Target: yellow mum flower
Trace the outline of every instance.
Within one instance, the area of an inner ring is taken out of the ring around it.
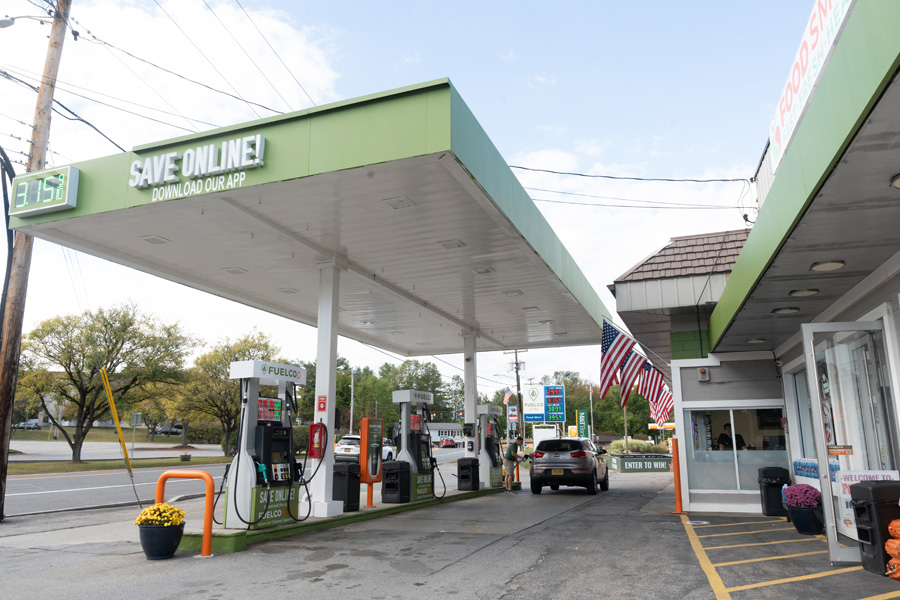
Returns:
[[[184,523],[185,519],[185,513],[183,509],[177,508],[166,503],[158,503],[143,509],[133,524],[139,525],[156,526],[178,526]]]

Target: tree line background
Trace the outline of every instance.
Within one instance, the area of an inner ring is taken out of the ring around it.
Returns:
[[[268,335],[254,330],[236,340],[223,339],[187,366],[188,355],[200,345],[176,324],[167,324],[140,312],[136,305],[131,304],[45,320],[23,338],[13,423],[44,414],[57,427],[72,449],[72,461],[81,463],[81,449],[95,422],[112,419],[99,371],[106,367],[119,416],[126,421],[131,411],[140,411],[149,436],[160,426],[169,423],[181,424],[182,443],[221,443],[226,454],[231,452],[240,418],[240,382],[228,379],[230,362],[242,360],[264,360],[303,366],[307,371],[307,384],[297,388],[297,411],[304,424],[313,421],[316,370],[315,360],[284,356]],[[351,367],[345,358],[337,357],[336,404],[343,415],[336,434],[349,430],[352,368],[354,383],[354,432],[364,416],[384,418],[386,431],[399,419],[399,408],[391,402],[393,390],[414,389],[434,393],[433,422],[462,422],[464,379],[458,374],[445,381],[434,363],[408,359],[399,365],[384,363],[375,373],[370,367]],[[567,424],[575,424],[575,410],[589,410],[589,383],[576,372],[558,370],[534,383],[565,386]],[[614,386],[603,400],[595,399],[593,407],[595,434],[623,435],[625,427],[618,386]],[[633,391],[627,410],[629,435],[644,437],[648,433],[649,405]],[[489,398],[479,393],[479,403],[502,405],[502,389]]]

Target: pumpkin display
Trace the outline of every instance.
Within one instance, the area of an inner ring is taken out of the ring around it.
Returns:
[[[896,559],[900,558],[900,539],[893,538],[889,539],[885,543],[885,550],[891,557]]]
[[[895,538],[900,538],[900,519],[895,519],[890,522],[888,526],[888,530],[890,535]]]
[[[889,577],[896,580],[900,580],[900,559],[892,558],[887,564],[887,571],[885,574]]]

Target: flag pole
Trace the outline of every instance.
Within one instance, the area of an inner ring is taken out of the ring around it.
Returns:
[[[592,391],[593,393],[591,378],[589,374],[589,400],[591,421],[590,438],[593,443],[594,439],[594,421],[593,408]]]
[[[623,405],[623,412],[624,434],[625,454],[629,454],[628,447],[628,437],[627,414],[627,405]]]

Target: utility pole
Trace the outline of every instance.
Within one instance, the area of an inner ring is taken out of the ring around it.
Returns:
[[[519,433],[524,439],[526,436],[523,409],[523,400],[521,391],[520,372],[520,368],[525,363],[518,361],[518,351],[517,349],[512,352],[514,355],[514,366],[516,377],[516,387],[517,407],[519,423],[521,426],[521,432]],[[509,354],[509,352],[505,352],[505,354]],[[509,443],[509,438],[506,442]],[[522,352],[528,352],[526,350]]]
[[[9,273],[8,292],[3,309],[2,328],[0,335],[0,521],[4,520],[4,514],[12,409],[15,395],[24,312],[33,245],[33,239],[30,235],[17,231],[14,238],[11,269]],[[27,161],[26,173],[46,168],[45,151],[48,145],[53,98],[71,4],[71,0],[57,0],[50,33],[47,53],[33,120],[33,130],[31,140],[31,155]]]

